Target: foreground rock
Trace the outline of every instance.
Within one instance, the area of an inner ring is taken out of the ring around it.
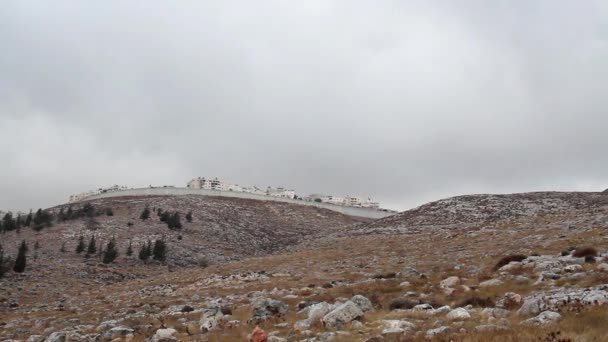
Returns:
[[[606,284],[591,288],[575,289],[559,289],[540,293],[525,297],[523,301],[524,303],[518,311],[518,315],[527,316],[536,315],[544,311],[558,311],[564,307],[582,305],[602,305],[608,302],[608,285]]]
[[[354,320],[359,319],[363,317],[364,313],[359,306],[351,301],[347,301],[347,302],[339,306],[324,317],[323,316],[322,322],[326,327],[335,328],[339,328],[345,325],[350,323]]]

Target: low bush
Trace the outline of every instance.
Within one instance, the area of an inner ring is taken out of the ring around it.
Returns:
[[[499,260],[499,262],[494,266],[493,270],[495,271],[508,264],[515,261],[517,262],[521,262],[523,260],[527,258],[527,256],[518,254],[513,254],[515,255],[510,255],[506,256]]]
[[[373,275],[373,279],[392,279],[396,277],[396,273],[392,272],[388,272],[390,273],[382,274],[378,274],[374,276]]]
[[[458,307],[464,307],[468,305],[470,305],[474,307],[494,307],[495,305],[494,301],[490,298],[489,297],[485,298],[475,296],[466,299],[459,304]]]
[[[572,256],[578,258],[591,256],[594,257],[598,255],[598,253],[596,249],[592,247],[579,247],[581,248],[577,248],[572,252]]]
[[[417,305],[418,303],[407,299],[405,298],[397,298],[392,300],[389,304],[389,310],[404,309],[410,309]]]

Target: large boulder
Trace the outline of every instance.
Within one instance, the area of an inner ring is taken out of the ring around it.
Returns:
[[[204,333],[216,329],[223,320],[224,315],[220,307],[217,306],[209,308],[203,310],[200,321],[200,331]]]
[[[281,317],[287,313],[288,309],[288,305],[278,300],[267,298],[262,298],[257,300],[252,303],[253,310],[253,314],[252,321],[257,323],[258,322],[264,321],[274,317]]]
[[[359,307],[359,306],[351,301],[347,301],[347,302],[339,306],[329,313],[323,317],[322,322],[325,326],[330,327],[340,327],[350,323],[354,320],[358,319],[363,317],[364,313]]]
[[[370,300],[367,298],[361,295],[356,295],[351,298],[351,301],[357,305],[363,312],[367,312],[373,310],[373,306]]]

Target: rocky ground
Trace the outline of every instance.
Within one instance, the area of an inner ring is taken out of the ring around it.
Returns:
[[[112,205],[115,216],[98,218],[93,228],[86,219],[60,224],[37,234],[23,229],[18,237],[14,231],[2,237],[5,248],[24,238],[43,242],[37,258],[24,274],[10,274],[0,281],[0,335],[3,339],[25,341],[241,341],[268,336],[267,341],[408,341],[412,340],[465,341],[604,341],[608,329],[608,241],[606,231],[608,220],[608,195],[597,193],[539,193],[501,196],[477,195],[443,200],[378,221],[366,222],[315,208],[251,201],[182,197],[124,199],[95,203],[100,207]],[[115,263],[106,266],[94,257],[86,260],[72,252],[76,236],[93,230],[100,235],[145,240],[146,233],[165,237],[176,254],[165,264],[146,262],[122,255]],[[195,219],[180,232],[170,231],[160,222],[138,222],[138,214],[146,205],[193,211]],[[206,268],[178,260],[202,254],[213,260]],[[68,253],[57,252],[63,241],[69,241]]]

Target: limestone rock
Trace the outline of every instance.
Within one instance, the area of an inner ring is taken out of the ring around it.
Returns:
[[[175,329],[168,328],[166,329],[158,329],[155,334],[152,338],[152,342],[169,342],[178,341],[178,340],[176,336],[177,332]]]
[[[367,298],[361,295],[356,295],[352,297],[350,301],[351,301],[357,305],[361,310],[361,311],[366,312],[373,310],[373,306],[370,300]]]
[[[458,308],[449,312],[446,317],[447,318],[451,320],[466,320],[471,318],[470,314],[466,309],[462,308]]]
[[[403,334],[415,331],[416,325],[410,322],[403,320],[383,320],[383,329],[382,334],[385,335],[399,334]]]
[[[548,311],[544,311],[537,316],[526,320],[521,322],[521,324],[526,325],[542,325],[553,324],[558,322],[561,320],[561,316],[558,312]]]
[[[323,317],[322,321],[325,326],[330,327],[337,327],[342,326],[351,322],[356,319],[363,317],[364,313],[356,304],[351,301],[347,301],[347,302],[339,306],[335,309]]]

